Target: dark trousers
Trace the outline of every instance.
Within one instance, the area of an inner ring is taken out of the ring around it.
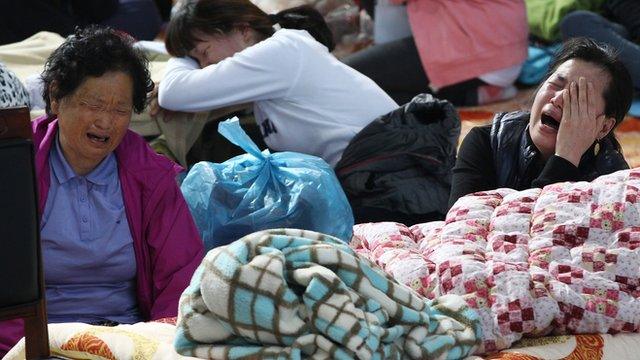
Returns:
[[[562,21],[560,27],[563,38],[582,37],[588,37],[600,42],[608,44],[619,51],[619,57],[630,73],[633,81],[634,87],[640,90],[640,46],[629,39],[629,33],[626,28],[595,13],[587,11],[576,11],[567,15]]]
[[[106,25],[125,32],[129,34],[138,40],[153,40],[158,34],[162,25],[162,19],[159,10],[154,1],[148,0],[143,1],[131,1],[121,2],[115,14],[107,19],[101,22],[102,25]]]
[[[2,11],[0,11],[0,44],[19,42],[41,31],[47,31],[57,33],[65,37],[73,32],[76,26],[82,26],[96,22],[128,33],[138,40],[153,40],[159,32],[162,22],[159,11],[153,0],[129,1],[122,2],[112,9],[104,9],[109,15],[99,20],[79,16],[78,12],[68,1],[44,0],[12,0],[2,2]]]
[[[373,46],[351,55],[344,59],[345,63],[373,80],[399,104],[404,104],[408,102],[416,95],[422,93],[432,93],[429,87],[429,79],[423,68],[413,37],[406,38]],[[469,106],[478,105],[477,88],[485,83],[479,79],[473,79],[439,89],[434,95],[439,98],[448,100],[457,106]]]
[[[62,7],[56,6],[54,2],[43,0],[12,0],[10,1],[4,1],[0,13],[0,44],[6,44],[21,41],[40,31],[47,31],[57,33],[65,36],[71,33],[75,26],[75,21],[69,12],[65,11]]]

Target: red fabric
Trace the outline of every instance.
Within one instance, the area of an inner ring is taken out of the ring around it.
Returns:
[[[408,16],[414,38],[421,60],[432,86],[439,88],[466,80],[472,79],[484,74],[522,63],[527,58],[528,28],[525,5],[523,0],[408,0],[407,5]],[[391,0],[396,3],[401,0]]]

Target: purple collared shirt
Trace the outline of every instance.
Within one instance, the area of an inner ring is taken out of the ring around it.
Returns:
[[[111,153],[91,172],[85,176],[78,176],[66,160],[56,137],[50,153],[51,184],[41,223],[41,233],[48,317],[50,322],[83,322],[90,323],[108,320],[124,323],[140,322],[136,293],[136,263],[132,238],[125,212],[115,155]]]

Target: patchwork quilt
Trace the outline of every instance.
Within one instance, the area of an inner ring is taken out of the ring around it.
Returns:
[[[206,256],[180,300],[178,321],[174,345],[179,354],[204,358],[227,359],[249,358],[274,359],[326,358],[339,359],[401,359],[457,359],[465,357],[475,350],[481,336],[478,315],[457,295],[445,296],[433,301],[425,299],[394,281],[366,259],[360,257],[348,246],[336,238],[309,231],[284,229],[256,232],[226,246],[213,249]]]
[[[375,223],[356,225],[351,246],[359,253],[373,261],[399,282],[409,286],[422,296],[432,298],[450,294],[461,295],[469,306],[479,313],[482,325],[483,341],[478,353],[491,352],[506,348],[523,337],[535,337],[551,334],[573,334],[637,332],[640,321],[640,169],[622,171],[599,178],[590,183],[585,182],[553,184],[544,188],[521,191],[502,189],[474,194],[460,199],[449,212],[445,221],[420,224],[409,227],[394,223]]]

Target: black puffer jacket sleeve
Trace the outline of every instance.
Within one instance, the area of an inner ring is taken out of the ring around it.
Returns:
[[[553,155],[548,160],[539,176],[533,180],[531,187],[541,188],[547,185],[560,182],[569,181],[578,181],[583,180],[579,168],[574,165],[569,161],[559,156]]]
[[[338,177],[353,208],[370,208],[383,209],[398,214],[414,215],[434,213],[446,214],[451,182],[451,171],[455,162],[457,142],[460,134],[460,120],[456,109],[447,101],[434,98],[428,94],[420,94],[403,106],[374,120],[357,134],[350,142],[335,170]],[[397,221],[388,217],[388,221]]]
[[[456,163],[453,171],[451,191],[448,203],[448,208],[451,208],[456,201],[461,197],[465,195],[480,191],[488,190],[496,188],[496,171],[491,154],[490,133],[491,125],[472,128],[463,140],[459,150]]]

